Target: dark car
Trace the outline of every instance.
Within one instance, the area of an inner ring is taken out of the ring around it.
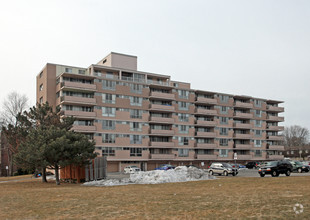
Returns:
[[[293,172],[295,171],[299,173],[305,172],[309,172],[310,168],[308,165],[304,165],[302,162],[296,161],[288,161],[292,164],[293,168]]]
[[[273,161],[267,162],[264,166],[259,169],[258,173],[259,173],[261,177],[263,177],[267,174],[269,174],[273,177],[277,177],[281,174],[285,174],[286,176],[290,176],[291,172],[293,171],[293,167],[289,161],[285,160],[280,160],[282,161]]]
[[[164,170],[175,169],[175,166],[173,166],[169,164],[163,164],[158,167],[154,169],[156,170]]]
[[[255,168],[256,170],[257,166],[258,168],[259,162],[255,161],[252,161],[248,162],[245,166],[247,167],[245,168],[251,169]]]

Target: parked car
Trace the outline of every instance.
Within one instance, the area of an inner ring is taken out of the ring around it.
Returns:
[[[304,161],[302,162],[305,166],[306,165],[310,166],[310,161]]]
[[[156,170],[164,170],[175,169],[175,166],[173,166],[169,164],[163,164],[158,167],[154,169]]]
[[[142,170],[138,167],[133,165],[132,166],[128,166],[124,168],[124,173],[133,173],[141,171]]]
[[[298,161],[290,161],[291,165],[292,163],[293,168],[293,172],[295,171],[299,173],[305,172],[309,172],[310,168],[309,165],[304,165],[302,162]]]
[[[277,177],[281,174],[285,174],[286,176],[290,176],[291,172],[293,171],[293,167],[289,161],[285,160],[282,160],[278,161],[271,161],[266,163],[263,167],[259,168],[259,170],[258,172],[261,177],[263,177],[267,174],[269,174],[273,177]]]
[[[246,168],[246,166],[241,164],[237,164],[231,163],[230,165],[234,168],[239,168],[237,169]]]
[[[255,168],[256,170],[257,166],[258,168],[259,162],[255,161],[252,161],[248,162],[245,166],[247,167],[245,168],[251,169]]]
[[[234,176],[236,176],[238,174],[238,170],[237,168],[233,168],[230,164],[226,163],[221,163],[215,162],[217,163],[212,163],[209,169],[209,174],[212,175],[216,174],[220,175],[229,176],[227,175],[232,174]]]

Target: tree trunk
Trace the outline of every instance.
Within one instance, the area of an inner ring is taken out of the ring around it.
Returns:
[[[56,181],[56,185],[60,185],[59,174],[59,167],[56,163],[55,165],[55,173]]]
[[[47,182],[46,175],[46,169],[44,166],[42,169],[42,183],[46,183]]]

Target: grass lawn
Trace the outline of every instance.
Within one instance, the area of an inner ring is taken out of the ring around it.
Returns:
[[[173,183],[153,185],[134,185],[107,187],[87,187],[77,184],[63,184],[57,187],[54,182],[43,184],[37,179],[31,179],[18,182],[6,182],[0,183],[0,219],[66,219],[70,218],[77,219],[104,219],[108,218],[117,219],[310,219],[310,176],[298,177],[258,178],[236,178],[232,177],[203,181],[180,183]],[[304,208],[303,213],[295,214],[293,208],[296,203],[302,204]]]

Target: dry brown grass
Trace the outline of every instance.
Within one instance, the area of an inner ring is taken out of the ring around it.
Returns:
[[[9,181],[14,180],[25,179],[30,178],[33,176],[30,174],[28,175],[13,176],[5,177],[0,177],[0,182],[5,181]]]
[[[108,187],[87,187],[76,184],[64,184],[57,186],[52,182],[43,185],[39,180],[30,179],[20,182],[0,183],[0,219],[101,219],[109,218],[114,219],[296,219],[310,219],[310,177],[251,178],[224,178],[215,180],[180,183],[173,183],[154,185],[135,185]],[[304,205],[304,213],[297,215],[293,212],[293,207],[297,202]]]

